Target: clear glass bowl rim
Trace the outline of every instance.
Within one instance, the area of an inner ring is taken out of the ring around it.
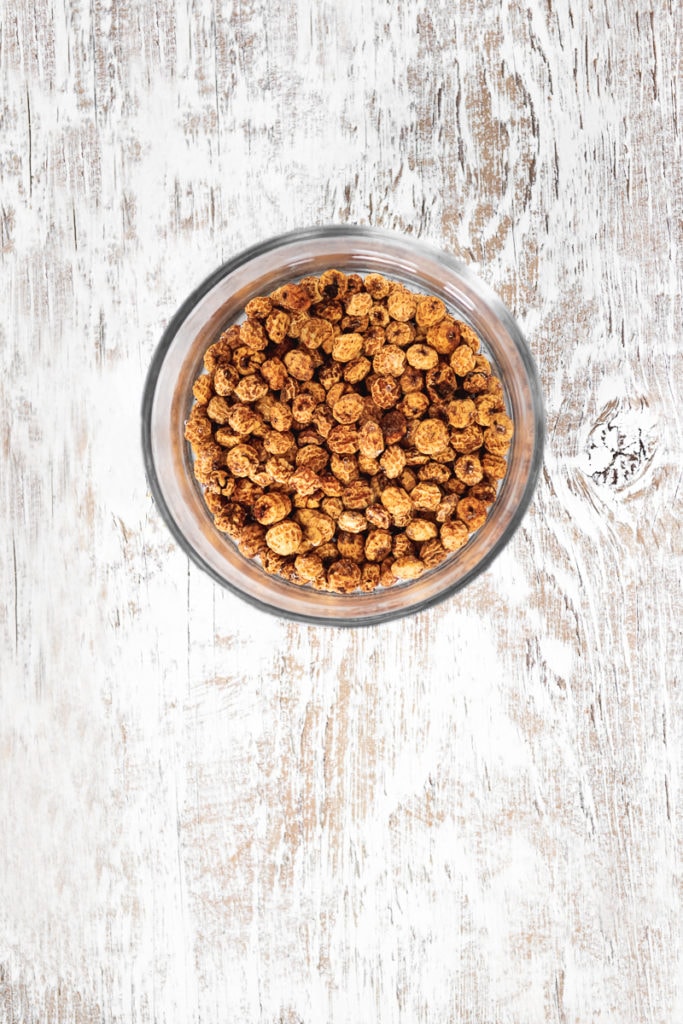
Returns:
[[[298,229],[270,237],[239,252],[203,280],[180,305],[164,330],[152,357],[143,389],[141,408],[141,441],[146,478],[156,506],[169,531],[186,555],[215,581],[254,607],[279,617],[311,624],[349,627],[370,625],[414,614],[443,601],[468,585],[473,579],[486,570],[509,542],[519,526],[533,497],[542,464],[545,433],[544,403],[537,368],[521,330],[503,302],[464,261],[435,246],[401,233],[372,227],[347,224],[331,224]],[[281,608],[263,601],[221,576],[188,541],[172,514],[165,499],[154,459],[152,439],[152,412],[159,372],[180,328],[201,300],[223,279],[255,258],[295,242],[350,238],[355,236],[371,243],[402,243],[445,266],[470,285],[503,325],[524,367],[534,412],[533,454],[525,487],[503,532],[471,569],[456,581],[423,600],[365,616],[344,615],[322,617]]]

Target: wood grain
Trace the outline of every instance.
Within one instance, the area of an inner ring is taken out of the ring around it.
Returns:
[[[419,1024],[674,1024],[683,1019],[682,923],[681,470],[682,148],[680,135],[683,15],[677,0],[577,3],[572,0],[283,2],[5,1],[0,22],[0,274],[5,313],[0,324],[2,456],[0,762],[0,1022],[155,1022]],[[458,597],[409,620],[357,632],[298,625],[257,613],[198,573],[170,539],[146,489],[138,441],[140,393],[156,340],[181,299],[217,264],[253,241],[296,226],[340,221],[374,224],[423,237],[466,258],[514,310],[538,361],[547,403],[548,443],[542,480],[523,526],[495,565]]]

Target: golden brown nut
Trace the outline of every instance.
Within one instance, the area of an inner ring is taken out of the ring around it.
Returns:
[[[440,541],[446,551],[455,551],[462,547],[467,541],[469,537],[467,526],[463,523],[459,521],[447,520],[442,525],[440,531]]]
[[[406,536],[413,541],[420,542],[429,540],[437,536],[438,532],[437,526],[429,520],[417,518],[413,518],[408,524],[406,528]]]
[[[393,524],[398,527],[407,525],[414,513],[414,506],[407,492],[402,488],[390,486],[384,489],[381,494],[381,503],[391,516]]]
[[[399,445],[390,445],[381,456],[379,460],[382,470],[389,479],[393,479],[399,477],[405,468],[406,462],[406,458],[404,450]]]
[[[413,579],[421,575],[425,569],[424,563],[418,558],[412,555],[409,555],[396,558],[391,567],[391,571],[398,579],[402,580]]]
[[[392,534],[386,529],[371,529],[366,536],[364,549],[365,557],[372,562],[381,562],[388,556],[392,548]]]
[[[446,314],[446,308],[443,302],[435,296],[427,296],[419,299],[416,306],[415,319],[419,327],[428,328],[437,324],[443,319]]]
[[[253,504],[251,511],[253,516],[260,524],[270,526],[284,519],[290,514],[292,507],[290,498],[282,492],[271,492],[260,496]]]
[[[346,334],[340,334],[335,340],[332,347],[332,356],[337,362],[346,363],[361,356],[363,349],[363,338],[361,334],[355,333],[350,333]]]
[[[354,561],[347,558],[341,558],[340,560],[332,563],[327,570],[327,579],[330,589],[336,592],[343,593],[349,593],[356,589],[360,585],[361,577],[361,570],[358,564]]]
[[[303,534],[299,525],[291,519],[285,519],[270,527],[265,536],[266,545],[278,554],[283,555],[296,554],[303,539]]]
[[[445,448],[449,441],[449,435],[447,427],[441,420],[429,418],[418,422],[414,435],[414,443],[416,448],[424,454],[431,455]]]

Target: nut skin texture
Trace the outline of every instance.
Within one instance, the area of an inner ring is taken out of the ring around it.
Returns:
[[[469,326],[451,316],[438,296],[417,294],[380,274],[349,275],[332,268],[321,275],[281,285],[268,296],[256,296],[245,305],[245,320],[226,329],[204,354],[204,371],[192,384],[194,403],[184,428],[193,453],[193,470],[216,526],[248,558],[259,559],[264,570],[292,584],[335,593],[367,592],[417,578],[456,552],[485,521],[505,473],[514,426],[506,411],[503,387],[480,350],[480,340]]]

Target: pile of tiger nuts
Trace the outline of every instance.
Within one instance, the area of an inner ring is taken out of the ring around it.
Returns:
[[[464,545],[485,520],[504,472],[514,425],[505,411],[503,391],[470,326],[451,317],[439,297],[417,294],[379,274],[347,275],[332,268],[320,275],[285,284],[266,296],[253,298],[245,307],[246,320],[227,329],[204,355],[205,372],[192,385],[195,400],[184,432],[194,454],[194,470],[217,528],[232,539],[246,558],[258,558],[264,570],[297,584],[340,593],[371,590],[418,577]]]

